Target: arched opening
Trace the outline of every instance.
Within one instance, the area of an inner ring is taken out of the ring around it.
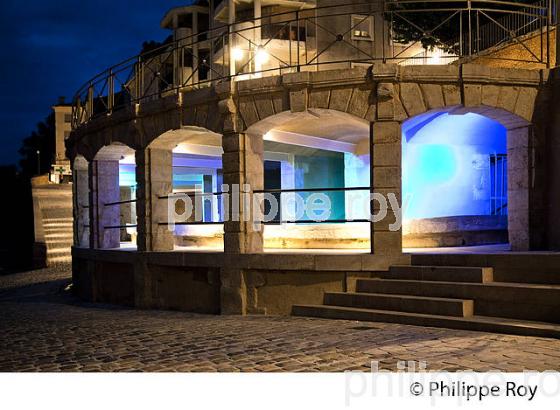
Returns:
[[[136,212],[137,192],[135,151],[126,145],[115,143],[101,148],[96,155],[92,164],[93,203],[89,205],[93,207],[94,248],[106,249],[120,248],[127,249],[136,248],[137,240],[137,219]]]
[[[424,113],[408,120],[402,125],[402,186],[403,208],[403,248],[429,248],[508,244],[512,236],[508,229],[508,220],[519,219],[510,215],[517,215],[527,204],[522,204],[508,180],[519,165],[511,162],[509,155],[527,150],[526,146],[514,147],[509,141],[512,130],[524,128],[527,137],[528,124],[514,115],[500,110],[482,107],[475,109],[451,108]],[[516,231],[528,229],[528,221],[527,226],[515,227]],[[512,161],[519,159],[517,154]]]
[[[369,122],[342,112],[324,109],[311,109],[306,112],[299,113],[283,112],[254,124],[246,132],[251,136],[262,136],[264,143],[264,194],[269,196],[264,202],[264,249],[270,251],[277,249],[316,249],[365,251],[370,249],[370,225],[367,221],[369,214],[370,149]]]
[[[223,234],[224,208],[221,192],[223,183],[222,148],[222,136],[201,127],[189,126],[176,130],[168,131],[157,138],[150,144],[149,149],[163,151],[170,154],[168,163],[162,165],[168,169],[162,173],[168,177],[168,192],[160,192],[160,200],[157,206],[166,206],[169,211],[165,229],[172,233],[172,245],[174,249],[179,250],[193,249],[219,251],[223,250]]]

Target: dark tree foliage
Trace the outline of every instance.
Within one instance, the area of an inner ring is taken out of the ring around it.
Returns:
[[[148,55],[152,54],[156,55],[164,51],[166,45],[170,44],[173,40],[173,36],[169,36],[162,42],[152,40],[143,42],[140,54],[148,54]]]
[[[45,120],[37,124],[37,129],[29,136],[23,140],[22,146],[19,151],[21,158],[20,162],[21,172],[23,176],[29,178],[38,174],[44,174],[48,172],[53,161],[56,147],[55,134],[55,118],[54,112],[47,116]],[[36,151],[40,152],[39,156]]]
[[[404,2],[394,1],[388,2],[388,9],[394,13],[386,13],[386,18],[391,21],[393,29],[393,40],[398,43],[420,42],[424,48],[431,50],[436,47],[449,52],[457,53],[459,49],[461,26],[464,39],[468,38],[469,16],[467,9],[467,1],[459,0],[455,1],[432,1]],[[485,9],[485,14],[475,11],[471,11],[471,25],[473,32],[476,24],[493,24],[490,18],[499,19],[507,14],[503,12],[514,10],[518,11],[522,10],[524,5],[536,3],[536,0],[508,0],[507,3],[519,3],[519,5],[506,4],[498,2],[479,0],[474,0],[470,2],[473,9]],[[456,11],[465,10],[461,13]]]
[[[30,180],[26,178],[17,170],[16,166],[0,166],[0,182],[3,195],[3,199],[0,203],[0,214],[3,215],[2,230],[4,234],[0,236],[0,275],[30,269],[33,261],[33,242],[34,238],[33,229],[33,211]]]

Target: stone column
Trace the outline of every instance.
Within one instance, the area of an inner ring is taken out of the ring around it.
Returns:
[[[74,246],[79,247],[89,247],[89,192],[88,163],[83,159],[77,159],[74,161],[73,172],[73,199],[74,235]]]
[[[89,198],[90,238],[90,247],[100,249],[120,248],[120,229],[107,229],[107,227],[120,226],[120,210],[118,205],[110,206],[104,206],[106,204],[120,201],[119,176],[119,162],[115,160],[95,160],[89,163],[89,189],[90,193]]]
[[[171,251],[174,247],[174,236],[167,225],[160,225],[159,223],[168,221],[168,200],[160,198],[169,195],[172,191],[172,150],[147,148],[145,150],[136,152],[137,210],[138,237],[137,244],[139,251]]]
[[[401,179],[402,171],[401,125],[398,121],[388,121],[378,121],[373,124],[373,156],[372,160],[373,172],[373,178],[372,185],[374,194],[379,194],[384,197],[388,208],[386,217],[382,220],[372,224],[372,249],[374,254],[402,254],[402,226],[392,225],[398,220],[402,221],[402,215],[396,215],[402,207]],[[374,201],[376,213],[380,208],[379,201]],[[395,203],[397,200],[399,210],[395,211],[395,207],[391,206],[391,202]]]
[[[250,136],[240,133],[227,133],[222,136],[224,184],[229,188],[229,205],[227,209],[228,220],[224,224],[224,253],[234,255],[253,253],[259,253],[263,251],[263,225],[254,225],[251,206],[244,206],[244,196],[248,196],[250,205],[252,201],[252,192],[263,188],[264,173],[263,168],[263,141],[262,136]],[[245,272],[240,269],[222,268],[221,273],[221,314],[247,314],[247,289],[245,281]]]
[[[263,156],[263,136],[251,136],[240,133],[229,133],[223,135],[222,142],[224,152],[223,157],[223,166],[224,184],[228,187],[230,194],[230,203],[228,209],[229,220],[224,223],[224,251],[231,254],[258,253],[263,252],[263,227],[254,223],[252,206],[252,191],[263,189],[264,183]]]
[[[508,233],[510,246],[513,251],[526,251],[530,249],[530,211],[531,171],[530,138],[531,127],[525,127],[507,131],[507,172],[508,194]]]

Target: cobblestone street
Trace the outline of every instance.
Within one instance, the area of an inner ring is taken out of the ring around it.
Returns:
[[[426,361],[428,370],[466,370],[485,371],[560,370],[560,340],[524,337],[378,323],[366,323],[285,317],[221,317],[162,311],[139,311],[104,305],[97,305],[80,302],[64,290],[70,282],[69,266],[54,269],[0,276],[0,371],[194,371],[198,372],[275,371],[320,371],[369,370],[371,361],[379,361],[381,368],[396,370],[398,361]]]

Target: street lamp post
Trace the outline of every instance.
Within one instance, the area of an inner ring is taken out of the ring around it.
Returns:
[[[38,150],[36,151],[37,155],[37,175],[40,175],[41,172],[40,171],[41,167],[40,169],[41,164],[40,159],[40,150]]]

